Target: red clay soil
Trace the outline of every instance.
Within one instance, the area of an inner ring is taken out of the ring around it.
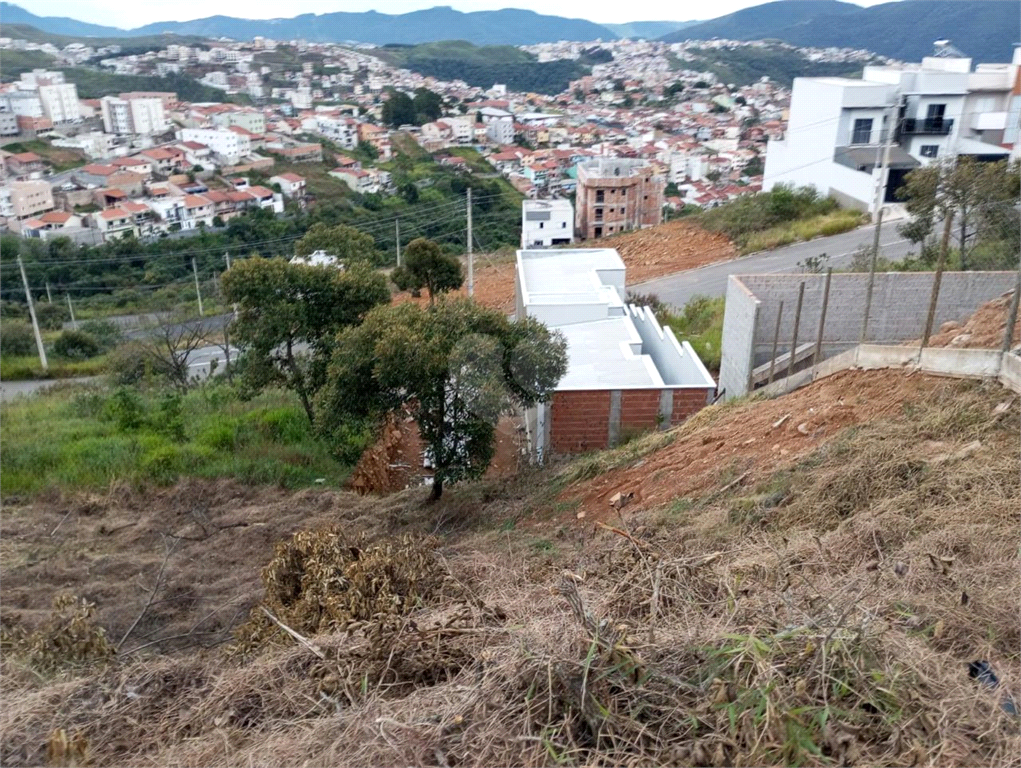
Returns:
[[[664,505],[677,498],[693,498],[731,483],[748,486],[809,455],[845,427],[900,412],[905,402],[916,401],[948,381],[937,377],[893,371],[845,371],[820,380],[796,392],[772,400],[743,402],[736,405],[722,404],[705,409],[679,428],[675,442],[624,467],[609,470],[590,480],[576,482],[563,491],[561,499],[579,502],[574,511],[585,512],[583,524],[617,517],[609,502],[617,492],[635,494],[629,508],[648,509]]]
[[[725,235],[705,231],[690,221],[678,220],[647,229],[630,232],[581,243],[576,247],[604,247],[617,249],[627,268],[627,284],[636,284],[674,273],[734,258],[738,251]],[[474,278],[476,300],[481,304],[509,313],[514,311],[515,300],[514,263],[505,256],[480,254],[476,256]],[[407,292],[396,295],[394,301],[413,300]],[[466,286],[459,292],[466,296]],[[419,301],[428,302],[424,296]]]
[[[980,306],[972,316],[964,323],[948,322],[941,326],[939,332],[931,337],[929,346],[944,347],[1000,349],[1002,343],[1008,314],[1013,294],[1013,290]],[[1021,323],[1016,323],[1013,331],[1012,348],[1021,343]]]
[[[373,494],[384,495],[419,486],[432,474],[432,470],[423,467],[423,445],[416,423],[407,417],[399,421],[394,418],[386,424],[378,441],[363,453],[348,482],[348,487],[360,494]],[[497,425],[496,453],[486,473],[486,477],[494,478],[513,474],[519,469],[519,459],[524,442],[523,432],[518,429],[519,420],[504,416]]]

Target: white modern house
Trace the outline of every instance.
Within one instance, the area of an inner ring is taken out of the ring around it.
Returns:
[[[924,58],[921,63],[896,66],[865,66],[862,78],[795,78],[788,125],[783,139],[768,142],[763,187],[766,192],[778,185],[811,186],[845,204],[874,214],[885,141],[891,140],[884,204],[896,201],[896,191],[909,171],[945,157],[971,156],[981,160],[1007,159],[1016,145],[1021,111],[1020,81],[1021,49],[1016,49],[1011,64],[979,64],[973,69],[971,59],[958,55],[945,40],[937,42],[937,55]]]
[[[521,249],[546,248],[558,245],[565,245],[573,243],[574,210],[569,199],[555,199],[533,200],[525,199],[522,204],[522,228]]]
[[[243,158],[251,153],[251,146],[250,139],[245,135],[229,129],[190,129],[186,128],[177,132],[177,140],[195,142],[205,145],[210,148],[220,161],[227,165],[236,165]]]
[[[574,453],[609,447],[640,431],[662,429],[678,424],[713,400],[716,384],[688,342],[679,342],[669,327],[662,327],[650,309],[626,303],[625,265],[615,249],[518,250],[516,265],[516,318],[533,317],[563,336],[567,343],[568,369],[549,402],[539,404],[524,415],[531,454],[540,461],[550,454]]]

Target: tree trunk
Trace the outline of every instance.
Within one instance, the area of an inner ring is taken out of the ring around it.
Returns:
[[[965,248],[967,221],[967,213],[966,209],[962,207],[960,214],[960,270],[966,272],[967,268],[966,252]]]
[[[435,503],[441,498],[443,486],[443,482],[441,478],[437,477],[434,477],[431,493],[429,499],[429,503]]]
[[[304,409],[311,425],[315,425],[314,412],[308,394],[304,385],[298,383],[302,380],[297,370],[297,367],[294,361],[292,347],[292,340],[288,339],[286,348],[287,352],[287,363],[291,373],[294,384],[294,389],[298,395]]]

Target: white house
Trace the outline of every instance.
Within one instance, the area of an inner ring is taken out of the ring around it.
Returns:
[[[1012,94],[1021,64],[1021,49],[1016,49],[1011,64],[980,64],[973,72],[971,59],[953,55],[926,56],[921,63],[896,66],[865,66],[862,80],[843,78],[795,78],[788,125],[783,139],[768,142],[763,187],[766,192],[779,184],[811,186],[847,205],[875,213],[875,196],[879,186],[884,142],[893,131],[884,203],[893,202],[905,175],[912,169],[946,156],[970,156],[983,160],[1006,159],[1012,150],[1008,139],[1015,140],[1021,110],[1011,111],[1017,100]]]
[[[349,117],[336,115],[316,115],[313,119],[315,124],[313,130],[329,139],[343,149],[348,150],[354,150],[358,142],[358,122]]]
[[[279,184],[282,192],[284,196],[290,199],[303,197],[306,186],[306,180],[302,177],[293,173],[284,173],[271,177],[269,180],[271,184]]]
[[[485,107],[479,111],[482,121],[485,125],[487,138],[494,143],[504,145],[513,143],[514,137],[514,130],[513,115],[507,111],[491,107]]]
[[[181,141],[196,142],[208,146],[218,158],[226,165],[236,165],[243,158],[251,153],[251,144],[247,135],[228,129],[202,129],[186,128],[178,131],[177,138]]]
[[[525,199],[522,203],[522,228],[521,245],[522,249],[539,248],[546,248],[556,245],[564,245],[573,243],[574,210],[570,200],[564,199],[532,200]]]

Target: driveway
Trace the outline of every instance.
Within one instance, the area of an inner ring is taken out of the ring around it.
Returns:
[[[823,253],[828,255],[827,265],[836,269],[848,267],[854,252],[862,245],[871,246],[874,236],[874,225],[868,225],[849,232],[752,254],[735,259],[681,272],[646,282],[629,286],[634,293],[655,294],[667,304],[680,308],[696,295],[725,296],[728,276],[735,274],[766,274],[799,272],[798,263],[809,257],[816,257]],[[918,247],[902,237],[897,230],[897,221],[885,223],[881,231],[880,255],[892,260],[901,259]]]

